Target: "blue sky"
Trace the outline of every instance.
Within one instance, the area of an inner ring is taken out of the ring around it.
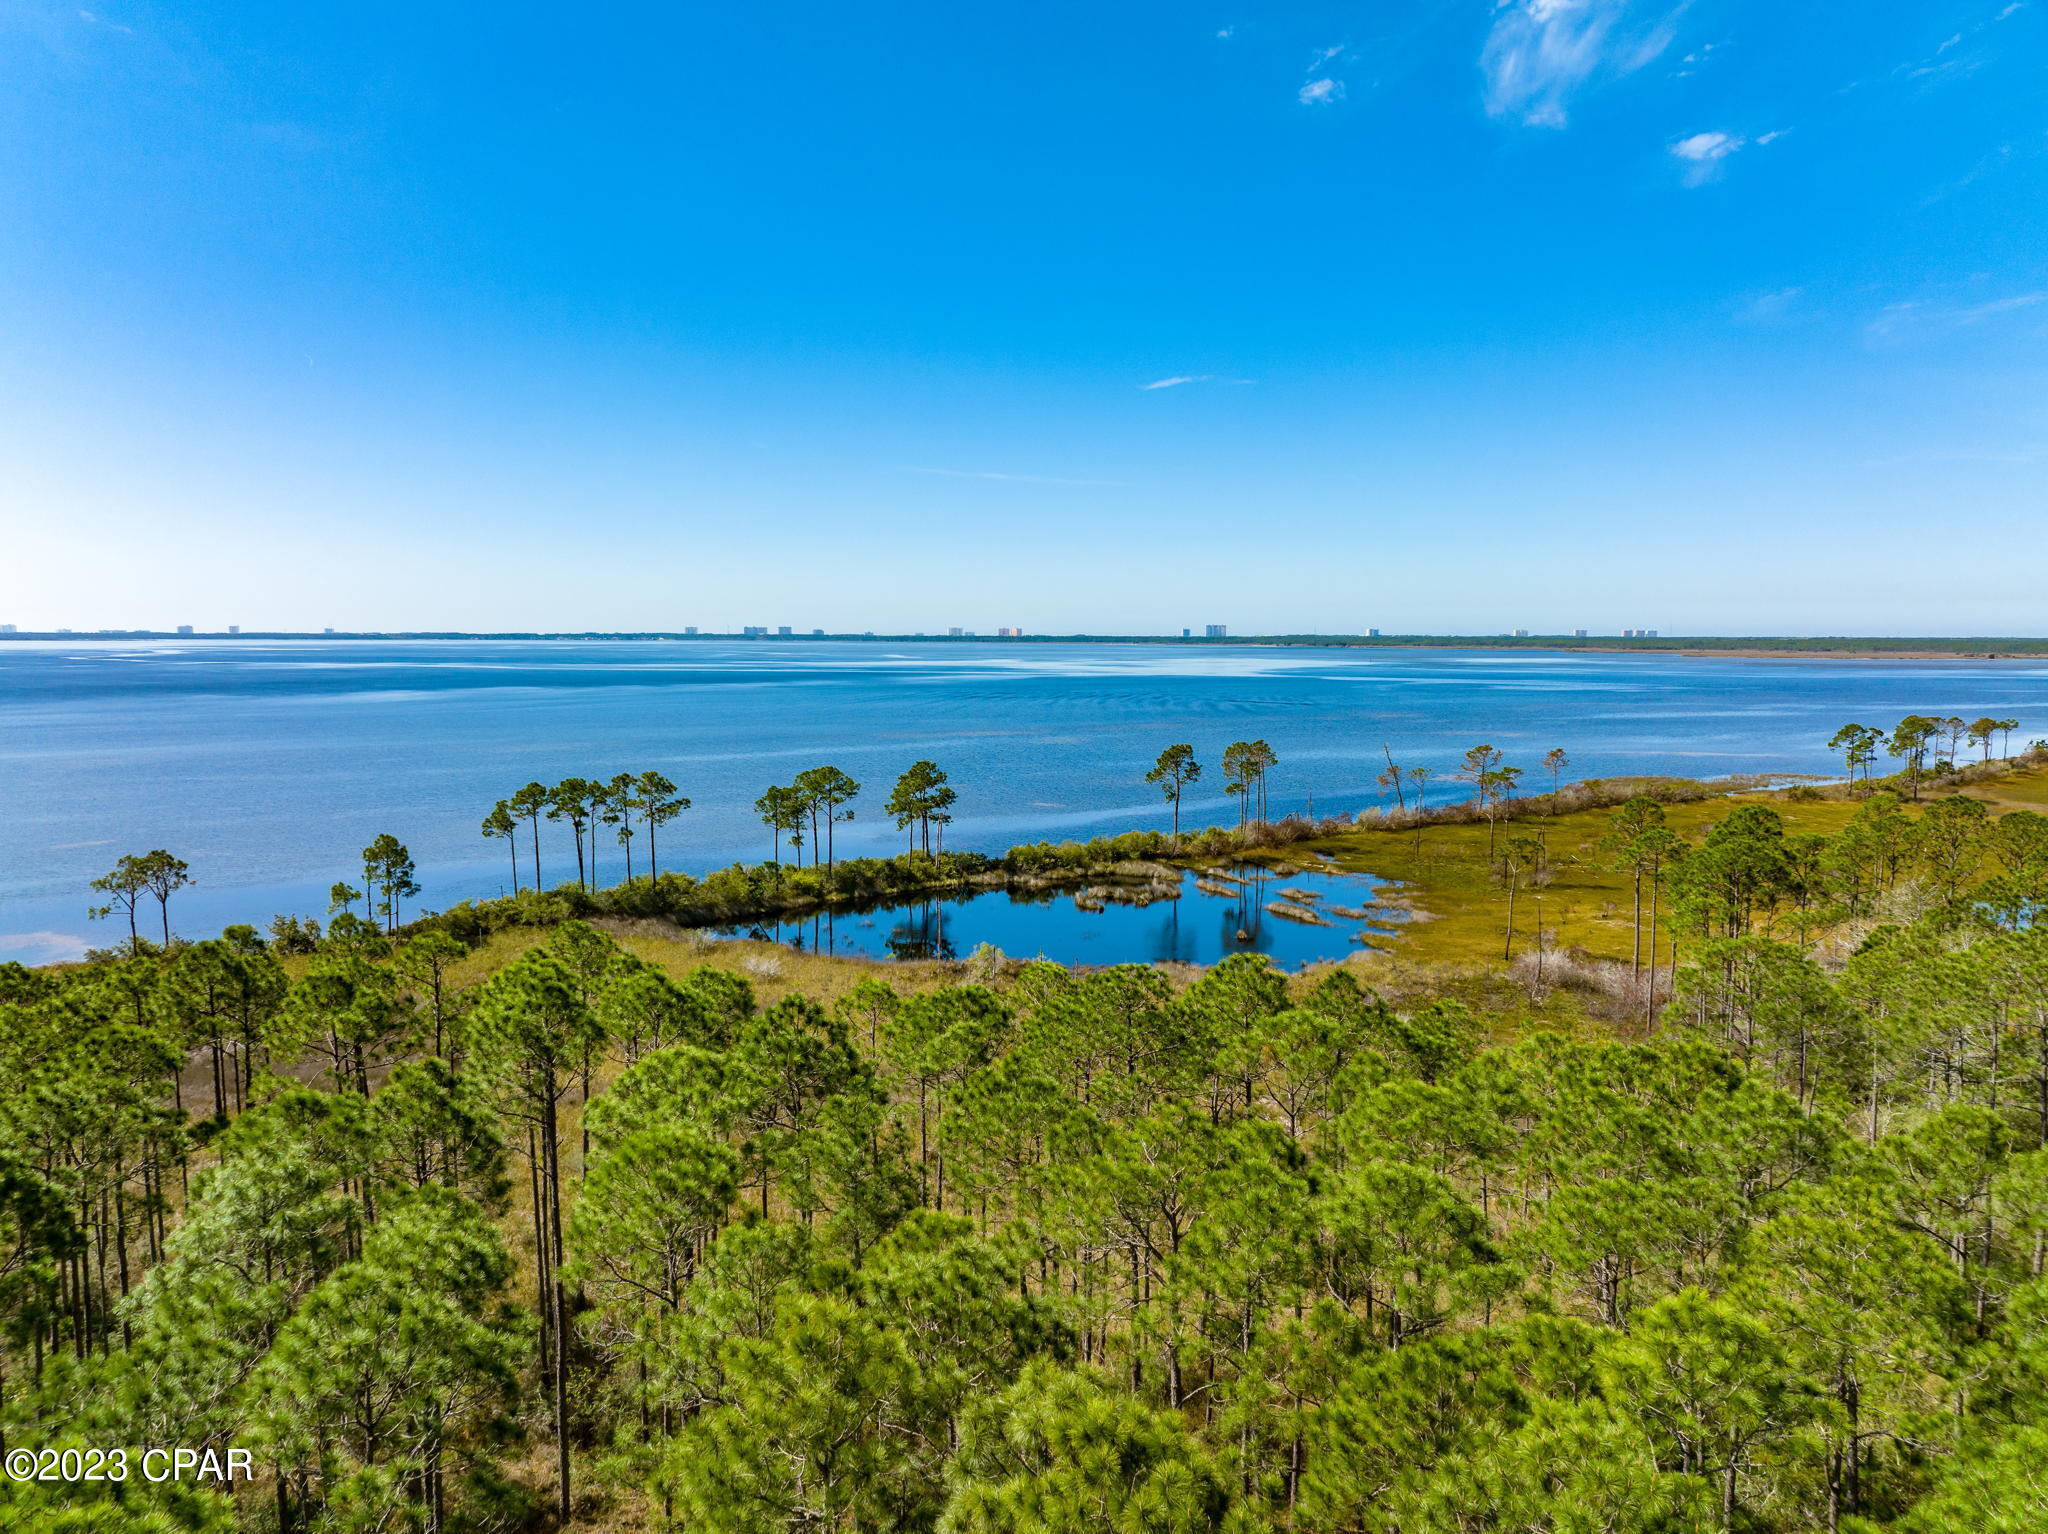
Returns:
[[[1555,0],[1431,4],[607,7],[0,3],[0,620],[31,626],[630,628],[788,623],[832,629],[1279,630],[2043,633],[2048,451],[2047,0],[1841,8]]]

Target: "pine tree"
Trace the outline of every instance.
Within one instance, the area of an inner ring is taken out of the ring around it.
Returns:
[[[361,1257],[322,1282],[285,1322],[250,1382],[254,1439],[275,1454],[281,1472],[297,1487],[287,1523],[369,1529],[411,1525],[438,1534],[445,1525],[451,1462],[462,1480],[492,1481],[490,1461],[517,1395],[521,1328],[496,1302],[512,1266],[495,1231],[474,1207],[444,1190],[429,1188],[413,1193],[369,1236]]]
[[[592,1051],[602,1043],[602,1033],[571,973],[552,957],[536,953],[525,956],[490,981],[468,1021],[473,1070],[494,1095],[503,1114],[526,1128],[526,1156],[535,1173],[534,1232],[553,1388],[553,1424],[557,1449],[557,1514],[565,1523],[572,1514],[566,1289],[560,1273],[564,1258],[563,1235],[560,1105]]]

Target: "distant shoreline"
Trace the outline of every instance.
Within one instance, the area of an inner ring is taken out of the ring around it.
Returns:
[[[529,642],[676,642],[963,644],[994,646],[1073,644],[1405,650],[1490,650],[1617,654],[1665,654],[1693,658],[1800,658],[1846,660],[2022,659],[2048,657],[2048,638],[1980,636],[1963,638],[1824,636],[1659,636],[1655,638],[1542,635],[1259,635],[1227,636],[1036,634],[1018,636],[854,633],[763,634],[652,632],[263,631],[178,633],[157,630],[12,632],[0,634],[0,641],[67,642],[145,642],[191,640],[234,642],[462,641]]]

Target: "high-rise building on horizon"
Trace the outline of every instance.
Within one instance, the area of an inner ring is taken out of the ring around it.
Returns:
[[[1205,637],[1213,639],[1227,638],[1227,624],[1212,623],[1205,626]]]
[[[1588,630],[1584,628],[1577,628],[1572,631],[1572,637],[1582,639],[1588,637]]]
[[[792,635],[793,631],[792,626],[788,625],[778,625],[776,632],[778,637],[787,637]]]
[[[229,624],[227,630],[230,635],[239,635],[241,632],[241,627],[237,624]]]
[[[0,633],[13,633],[17,632],[17,628],[15,624],[11,623],[0,624]]]
[[[176,633],[180,635],[191,635],[194,631],[193,625],[189,624],[176,625]]]
[[[683,632],[687,636],[695,636],[698,632],[698,628],[693,625],[691,626],[686,626]]]

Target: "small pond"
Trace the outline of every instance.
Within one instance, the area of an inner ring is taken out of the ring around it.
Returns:
[[[1378,900],[1379,879],[1316,869],[1278,872],[1248,864],[1151,886],[1096,885],[1053,892],[992,891],[831,913],[775,924],[708,929],[712,936],[764,938],[822,954],[889,959],[961,959],[987,943],[1011,957],[1095,966],[1175,961],[1207,966],[1240,951],[1266,954],[1285,969],[1342,957],[1392,933],[1405,912]]]

